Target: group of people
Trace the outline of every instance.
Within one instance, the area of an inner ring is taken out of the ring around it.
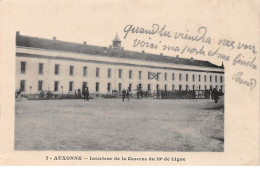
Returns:
[[[122,95],[122,100],[124,101],[126,97],[129,102],[129,95],[130,97],[129,89],[127,89],[127,91],[124,89],[123,88]]]
[[[88,87],[84,87],[82,92],[84,99],[85,102],[86,100],[89,101],[89,92]]]
[[[217,104],[220,95],[223,95],[222,89],[218,91],[215,87],[213,90],[180,90],[169,91],[165,90],[156,90],[152,95],[151,93],[147,91],[143,91],[139,89],[137,91],[135,95],[133,95],[134,98],[136,96],[137,99],[141,99],[146,96],[152,96],[153,98],[160,99],[203,99],[214,99]],[[126,92],[125,88],[122,92],[122,99],[124,102],[125,98],[127,98],[129,102],[129,98],[130,94],[128,89]]]
[[[134,97],[136,96],[137,99],[141,99],[145,96],[153,96],[153,98],[160,99],[198,99],[202,98],[209,99],[214,99],[215,103],[217,103],[220,95],[223,95],[222,89],[218,91],[215,87],[213,90],[187,90],[181,90],[183,91],[177,90],[172,91],[162,90],[156,90],[153,95],[152,93],[148,91],[144,91],[140,89],[137,89],[136,95],[133,95]],[[82,91],[82,94],[84,98],[84,101],[89,101],[90,97],[90,95],[88,87],[84,87]],[[126,98],[128,102],[130,97],[130,93],[129,89],[125,90],[126,89],[123,89],[122,94],[122,100],[123,102]],[[15,93],[16,101],[21,101],[21,95],[22,91],[21,89],[17,89]],[[79,88],[77,96],[81,98],[81,92]],[[45,97],[45,93],[42,91],[39,95]],[[75,90],[75,94],[76,96],[76,92]]]
[[[221,95],[223,94],[221,90],[218,91],[215,89],[211,90],[181,90],[183,91],[177,90],[171,91],[163,90],[159,90],[155,91],[153,97],[159,99],[199,99],[203,98],[206,99],[213,98],[213,91],[215,96],[216,94]]]

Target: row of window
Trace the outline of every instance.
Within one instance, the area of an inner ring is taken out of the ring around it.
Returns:
[[[148,72],[148,79],[154,79],[159,80],[160,78],[160,72],[154,73],[152,72]],[[21,73],[25,73],[26,69],[26,62],[21,62]],[[38,73],[41,74],[43,74],[43,69],[44,65],[43,63],[39,63]],[[54,74],[57,75],[59,74],[60,65],[59,64],[55,64],[55,67]],[[70,66],[69,71],[69,75],[74,75],[74,66]],[[123,71],[124,70],[120,69],[119,68],[118,72],[118,76],[121,80]],[[87,76],[87,66],[84,66],[83,69],[83,76]],[[100,77],[100,68],[96,68],[96,77]],[[133,75],[133,71],[131,70],[129,70],[129,79],[132,79]],[[107,77],[110,78],[111,78],[111,68],[108,68],[108,72]],[[142,77],[142,71],[138,71],[138,77],[141,81]],[[168,73],[164,73],[164,80],[166,81],[168,78]],[[188,80],[189,82],[189,74],[186,74],[185,78],[187,82]],[[172,73],[172,80],[175,80],[175,73]],[[182,74],[179,74],[179,81],[182,81]],[[204,75],[204,82],[207,82],[207,75]],[[201,82],[201,75],[198,75],[198,81]],[[195,76],[193,73],[192,78],[193,83],[195,80]],[[220,77],[220,81],[222,84],[223,80],[223,78],[221,75]],[[209,78],[210,82],[212,82],[212,75],[210,75]],[[218,82],[218,78],[219,77],[215,76],[215,82]]]
[[[54,81],[54,91],[59,91],[59,81]],[[25,80],[21,80],[20,83],[20,88],[23,92],[25,89]],[[38,91],[42,91],[43,89],[43,81],[38,81]],[[73,85],[74,83],[75,82],[71,81],[69,83],[69,91],[73,91],[74,89]],[[100,90],[100,83],[98,82],[96,82],[96,89],[95,87],[96,92],[99,92]],[[82,90],[88,86],[87,82],[83,82],[82,85]],[[107,83],[107,91],[111,91],[111,83]],[[122,83],[119,83],[118,86],[118,91],[122,91],[123,87],[122,88]],[[128,86],[129,91],[132,91],[132,85],[131,82]],[[147,84],[147,90],[151,90],[151,84]],[[137,88],[142,89],[142,84],[138,84],[137,87]],[[182,85],[179,85],[178,91],[179,90],[183,90]],[[186,90],[190,90],[189,86],[187,84],[185,88]],[[164,85],[164,90],[168,90],[167,85]],[[172,90],[176,90],[175,85],[172,85]],[[157,84],[156,87],[156,89],[160,89],[159,84]],[[196,90],[195,85],[193,85],[192,88],[192,90]],[[200,90],[202,89],[200,84],[198,87],[199,91]],[[206,85],[204,85],[204,88],[205,90],[208,89]],[[210,85],[210,89],[214,88],[212,87],[214,86]],[[220,89],[223,90],[223,87],[222,84]],[[61,86],[62,91],[63,93],[63,86]],[[217,85],[216,84],[215,88],[218,89]]]

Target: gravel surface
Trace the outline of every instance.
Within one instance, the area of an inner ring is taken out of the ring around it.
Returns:
[[[215,151],[220,152],[224,151],[224,130],[223,97],[221,97],[221,101],[216,104],[211,100],[156,100],[150,99],[123,101],[119,99],[93,99],[88,102],[81,100],[39,100],[33,101],[25,100],[16,103],[15,126],[15,150],[56,150],[93,151],[97,150],[108,151],[184,151],[188,152],[195,151]]]

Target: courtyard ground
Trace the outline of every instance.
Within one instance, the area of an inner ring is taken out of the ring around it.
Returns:
[[[93,151],[97,150],[106,151],[184,151],[188,152],[193,151],[215,151],[219,152],[224,151],[224,129],[223,96],[222,100],[216,104],[211,100],[207,99],[195,100],[156,100],[150,99],[123,101],[119,99],[93,99],[88,102],[76,99],[58,100],[24,100],[20,102],[16,102],[15,113],[15,150],[56,150]]]

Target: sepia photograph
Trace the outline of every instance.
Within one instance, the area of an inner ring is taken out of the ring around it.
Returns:
[[[55,37],[48,39],[23,35],[17,30],[16,35],[16,76],[15,131],[15,150],[66,150],[89,151],[93,150],[104,151],[182,151],[191,152],[195,151],[218,152],[224,151],[224,64],[218,66],[208,61],[198,60],[194,57],[169,56],[161,54],[152,54],[144,51],[138,52],[127,50],[127,47],[122,47],[122,40],[116,32],[110,46],[106,47],[95,45],[91,45],[85,41],[80,44],[60,40]]]
[[[259,136],[259,57],[260,46],[259,35],[259,9],[260,3],[256,0],[224,0],[166,0],[162,1],[136,0],[125,1],[121,0],[104,1],[80,0],[60,0],[10,1],[0,1],[0,161],[0,165],[50,165],[67,166],[71,165],[108,166],[134,165],[143,166],[226,165],[259,165]]]

